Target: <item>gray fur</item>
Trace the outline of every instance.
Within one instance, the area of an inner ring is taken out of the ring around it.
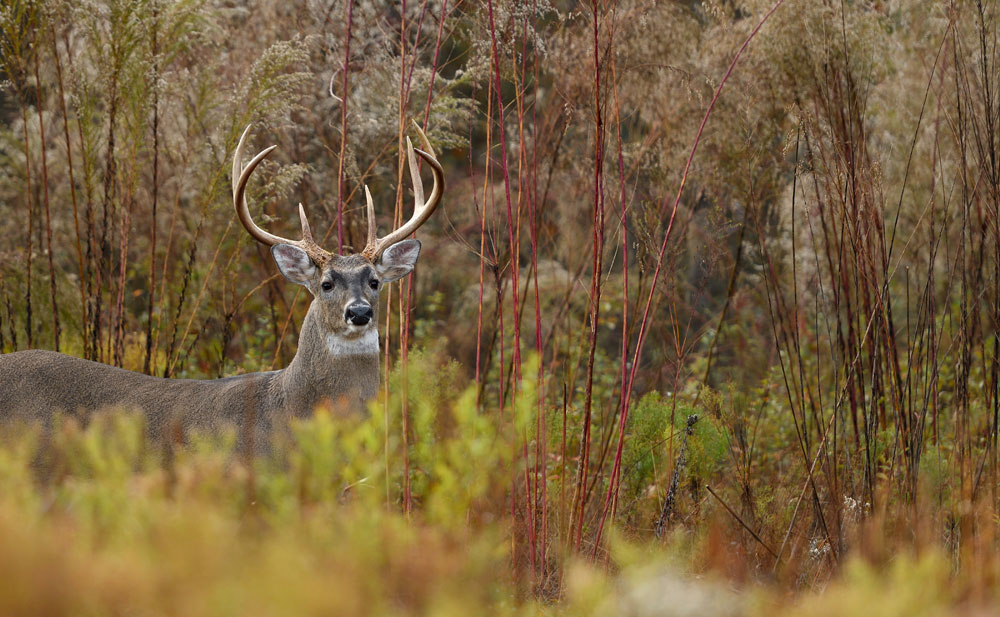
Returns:
[[[314,268],[308,278],[292,281],[304,285],[314,296],[302,324],[297,352],[291,363],[283,370],[246,374],[212,380],[163,379],[49,351],[32,350],[0,355],[0,423],[15,420],[37,421],[49,426],[54,413],[59,411],[85,418],[95,411],[110,408],[139,409],[146,415],[149,432],[163,437],[176,421],[185,432],[190,429],[213,430],[228,424],[236,427],[242,436],[248,420],[253,422],[254,433],[262,439],[274,426],[292,416],[309,416],[318,405],[329,404],[339,413],[364,414],[366,402],[375,397],[380,383],[377,339],[378,295],[385,283],[382,272],[411,271],[420,248],[417,240],[403,241],[415,244],[383,257],[374,265],[358,255],[334,256],[326,265]],[[357,302],[370,303],[375,317],[366,326],[356,326],[345,321],[345,305]],[[280,244],[273,253],[283,273],[301,249]],[[304,270],[299,261],[292,274],[299,278]],[[323,290],[324,282],[334,283],[330,290]],[[377,289],[371,288],[372,279],[378,279]]]

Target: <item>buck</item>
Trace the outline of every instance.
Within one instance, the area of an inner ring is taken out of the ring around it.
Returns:
[[[178,422],[182,429],[214,429],[227,422],[241,429],[251,421],[255,432],[266,431],[282,418],[311,414],[318,405],[331,404],[355,413],[377,394],[379,383],[378,294],[390,283],[412,272],[422,246],[417,239],[406,239],[425,223],[440,201],[444,187],[443,172],[423,132],[419,132],[426,150],[415,150],[407,138],[407,158],[415,200],[413,216],[405,224],[383,237],[377,238],[373,200],[366,185],[367,243],[362,253],[339,255],[323,249],[315,241],[301,203],[298,210],[303,238],[291,241],[264,231],[252,220],[244,194],[253,171],[277,146],[271,146],[257,154],[244,168],[241,163],[249,125],[242,135],[234,155],[232,171],[233,201],[239,220],[253,238],[269,247],[278,268],[288,281],[305,287],[313,297],[301,326],[296,355],[283,370],[244,374],[213,380],[168,379],[150,376],[50,351],[32,350],[0,355],[0,420],[24,419],[48,424],[55,410],[85,416],[104,408],[140,409],[146,416],[148,430],[157,436]],[[428,164],[433,175],[433,189],[426,201],[414,151]]]

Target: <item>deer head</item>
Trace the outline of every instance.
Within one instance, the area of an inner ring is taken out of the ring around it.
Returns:
[[[325,250],[315,242],[303,206],[299,204],[299,215],[302,232],[301,240],[291,240],[268,233],[255,224],[250,215],[245,196],[246,185],[253,171],[277,146],[270,146],[256,155],[245,167],[241,165],[243,150],[250,126],[241,137],[233,159],[233,198],[238,218],[251,236],[269,247],[280,272],[291,282],[304,286],[315,298],[310,310],[315,312],[331,350],[361,339],[374,340],[377,349],[377,321],[378,295],[386,284],[401,278],[413,270],[421,248],[419,240],[407,238],[426,221],[440,202],[444,186],[443,172],[423,132],[417,127],[425,150],[415,149],[407,137],[407,159],[412,180],[415,201],[413,214],[407,223],[381,238],[377,237],[373,200],[366,185],[368,229],[367,244],[362,253],[339,255]],[[433,173],[433,187],[430,195],[425,201],[415,153],[428,163]]]

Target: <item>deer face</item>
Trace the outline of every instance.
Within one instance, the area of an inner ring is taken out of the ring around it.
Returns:
[[[420,251],[420,242],[410,238],[387,247],[373,263],[361,255],[332,255],[320,266],[313,261],[305,250],[289,244],[277,244],[272,247],[272,254],[279,269],[288,281],[302,285],[312,293],[324,331],[340,340],[357,339],[377,329],[378,294],[386,284],[397,280],[412,271]]]
[[[416,150],[406,138],[407,161],[413,183],[414,209],[411,219],[384,237],[377,237],[373,201],[366,185],[368,229],[366,246],[360,254],[337,255],[325,250],[314,241],[303,206],[299,203],[299,215],[302,232],[302,240],[291,240],[266,232],[253,222],[245,198],[246,186],[254,170],[276,147],[272,146],[260,152],[244,167],[242,163],[242,153],[250,128],[245,129],[234,154],[232,173],[233,202],[239,220],[250,235],[260,242],[271,247],[272,254],[282,274],[291,282],[305,286],[315,296],[310,312],[326,333],[328,346],[332,353],[358,353],[357,349],[377,348],[377,321],[378,293],[386,284],[402,277],[412,271],[420,251],[420,242],[409,238],[428,218],[439,204],[444,188],[443,171],[423,131],[415,125],[426,150]],[[417,162],[417,154],[428,165],[433,176],[433,186],[430,195],[425,199]]]

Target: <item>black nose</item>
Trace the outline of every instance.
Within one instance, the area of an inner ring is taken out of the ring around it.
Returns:
[[[357,303],[347,307],[345,315],[345,320],[354,325],[361,326],[368,324],[371,320],[373,316],[373,309],[369,304]]]

